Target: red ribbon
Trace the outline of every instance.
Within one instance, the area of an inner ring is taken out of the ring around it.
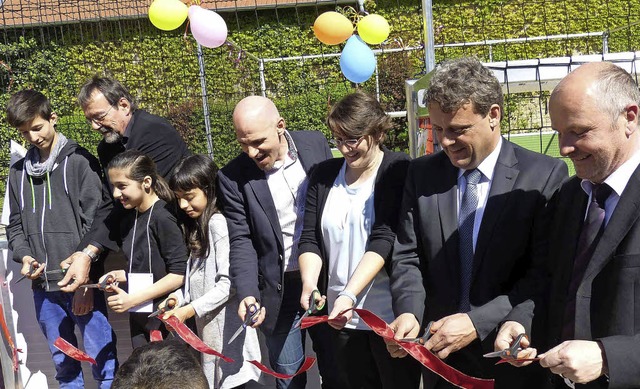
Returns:
[[[0,326],[2,329],[2,331],[12,353],[12,363],[13,371],[17,373],[20,362],[18,358],[18,352],[22,352],[22,350],[17,348],[14,343],[7,325],[4,315],[4,310],[2,304],[0,304]]]
[[[83,361],[88,362],[95,365],[97,364],[95,360],[84,352],[80,350],[68,342],[64,338],[58,337],[54,342],[54,346],[62,352],[71,358],[78,361]]]
[[[176,316],[171,316],[168,318],[162,320],[168,325],[173,328],[180,338],[181,338],[195,349],[203,353],[216,356],[227,362],[234,362],[234,360],[218,352],[210,347],[205,343],[182,322]]]
[[[313,366],[316,361],[316,359],[312,357],[305,357],[305,359],[298,371],[293,374],[289,375],[275,372],[264,365],[258,361],[252,360],[247,361],[255,366],[264,373],[280,379],[287,379],[292,378],[308,370]]]
[[[169,326],[173,328],[180,337],[193,348],[201,352],[219,357],[226,362],[234,362],[234,360],[223,355],[207,345],[183,323],[176,317],[174,316],[165,319],[160,316],[158,317]],[[294,374],[290,375],[275,372],[258,361],[252,360],[247,361],[255,366],[264,373],[281,379],[288,379],[305,372],[312,367],[316,360],[315,358],[310,357],[306,357],[301,367]]]
[[[488,379],[482,379],[469,376],[459,371],[448,365],[422,345],[414,343],[405,342],[401,342],[394,339],[394,333],[387,323],[370,311],[362,309],[352,309],[358,314],[365,324],[371,328],[376,334],[380,336],[388,342],[392,342],[397,344],[424,366],[450,383],[461,388],[470,389],[494,389],[494,380]],[[312,316],[302,319],[301,328],[307,328],[313,325],[324,322],[328,322],[328,316]]]
[[[151,330],[150,333],[150,341],[153,342],[163,341],[163,336],[161,331],[159,330]]]

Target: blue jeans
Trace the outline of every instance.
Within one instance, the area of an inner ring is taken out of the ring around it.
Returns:
[[[54,341],[60,337],[77,347],[78,343],[74,330],[77,325],[83,337],[85,352],[96,360],[97,364],[92,366],[92,374],[101,389],[110,389],[118,365],[116,347],[116,337],[107,319],[107,309],[103,293],[99,291],[94,291],[94,308],[91,313],[80,316],[74,315],[72,311],[73,293],[55,292],[46,292],[41,289],[33,289],[36,316],[48,344],[56,370],[56,378],[61,388],[84,388],[84,382],[80,362],[69,358],[53,345]]]
[[[292,328],[302,314],[299,300],[300,292],[295,292],[291,290],[287,290],[283,297],[277,322],[274,330],[272,334],[265,337],[271,366],[276,372],[286,374],[292,374],[296,372],[302,364],[305,357],[305,331],[300,329],[300,327]],[[307,381],[306,372],[288,380],[276,379],[276,389],[304,389]]]

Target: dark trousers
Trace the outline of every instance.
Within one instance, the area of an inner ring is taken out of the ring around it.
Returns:
[[[349,384],[349,389],[409,389],[418,388],[420,383],[420,365],[412,357],[398,358],[392,358],[388,352],[383,339],[370,330],[360,330],[345,329],[334,332],[333,340],[336,353],[335,356],[338,363],[338,369],[343,377],[347,377]]]

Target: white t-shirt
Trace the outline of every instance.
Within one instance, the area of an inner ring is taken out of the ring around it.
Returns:
[[[374,203],[374,185],[377,171],[373,173],[369,179],[358,186],[347,186],[345,179],[346,162],[342,167],[331,188],[323,211],[321,224],[324,244],[328,257],[328,289],[327,293],[328,309],[330,313],[338,295],[345,287],[363,257],[375,218]],[[391,307],[392,302],[388,275],[383,267],[369,285],[359,294],[356,307],[372,311],[388,323],[394,319]],[[359,317],[354,313],[352,320],[347,323],[346,328],[370,330],[365,324],[360,322]]]

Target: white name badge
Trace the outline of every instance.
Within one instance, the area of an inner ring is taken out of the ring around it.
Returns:
[[[128,273],[128,293],[133,294],[144,290],[152,286],[154,282],[152,273]],[[153,302],[151,299],[150,301],[136,306],[128,310],[132,312],[151,313],[153,310]]]

